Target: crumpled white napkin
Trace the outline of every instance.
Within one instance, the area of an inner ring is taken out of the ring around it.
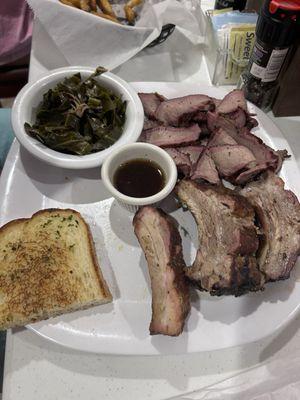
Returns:
[[[265,363],[253,367],[247,370],[221,382],[202,389],[167,399],[168,400],[296,400],[300,399],[300,374],[299,370],[300,362],[300,348],[299,344],[300,334],[298,333],[293,342],[293,347],[286,350],[284,354],[276,355]]]
[[[62,4],[57,0],[27,0],[33,11],[60,51],[71,65],[96,66],[101,65],[109,69],[115,68],[128,60],[153,41],[160,33],[162,26],[167,23],[172,23],[195,44],[203,43],[204,34],[203,17],[199,0],[145,0],[139,14],[139,18],[135,26],[120,25],[77,9]]]

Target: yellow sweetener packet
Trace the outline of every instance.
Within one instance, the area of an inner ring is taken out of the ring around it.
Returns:
[[[250,58],[254,44],[255,38],[255,25],[251,24],[242,24],[244,25],[232,26],[230,29],[228,44],[228,55],[226,63],[225,78],[227,84],[236,84],[241,74],[246,68]]]

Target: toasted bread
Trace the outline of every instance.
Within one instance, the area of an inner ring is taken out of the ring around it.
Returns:
[[[0,229],[0,330],[27,324],[77,310],[82,309],[112,301],[112,297],[99,267],[96,256],[92,237],[88,226],[80,214],[72,209],[46,209],[38,212],[29,219],[20,219],[9,222]]]

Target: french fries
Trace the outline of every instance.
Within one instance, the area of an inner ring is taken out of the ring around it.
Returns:
[[[104,18],[116,23],[120,23],[117,17],[109,0],[59,0],[62,4],[80,9],[102,18]],[[124,7],[124,10],[127,21],[131,24],[135,22],[136,14],[134,8],[141,4],[144,0],[128,0]]]
[[[136,14],[133,8],[141,4],[142,2],[142,0],[129,0],[124,7],[125,16],[129,23],[133,24],[135,20],[136,16]]]
[[[126,18],[130,24],[134,23],[134,22],[136,15],[133,9],[130,7],[126,5],[124,6],[124,10]]]
[[[72,7],[77,8],[71,1],[67,0],[59,0],[61,3]]]
[[[96,0],[90,0],[90,6],[91,10],[96,12],[97,10],[97,5]]]
[[[143,0],[129,0],[126,4],[128,7],[133,8],[141,4]]]
[[[102,18],[104,18],[117,23],[120,24],[120,23],[117,18],[113,17],[110,15],[95,11],[90,12],[94,15],[98,16]]]
[[[104,14],[110,15],[112,17],[116,18],[116,16],[110,3],[109,0],[97,0],[97,4]]]
[[[90,12],[91,10],[89,2],[89,0],[80,0],[80,8],[84,11]]]

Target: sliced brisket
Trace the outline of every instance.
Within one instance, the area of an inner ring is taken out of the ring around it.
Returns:
[[[191,177],[192,180],[204,180],[212,184],[219,184],[220,180],[218,172],[215,164],[210,154],[209,149],[205,149],[202,153],[197,163],[195,168],[193,170]]]
[[[186,145],[197,141],[200,135],[201,130],[197,124],[195,124],[187,128],[178,128],[167,126],[160,126],[152,129],[148,129],[144,134],[145,139],[144,140],[149,143],[162,147],[168,147]]]
[[[211,99],[216,109],[218,107],[222,101],[222,99],[218,99],[213,97],[211,97]]]
[[[190,176],[192,165],[191,161],[188,155],[183,153],[178,150],[181,148],[165,148],[165,150],[173,159],[176,165],[178,170],[186,177]]]
[[[211,138],[208,143],[208,147],[226,145],[226,144],[230,145],[234,145],[238,143],[223,129],[221,128],[217,128],[213,133]]]
[[[238,89],[235,89],[226,95],[216,109],[217,113],[223,114],[227,114],[231,113],[235,111],[239,108],[247,112],[248,111],[247,106],[247,104],[243,91]]]
[[[133,221],[134,231],[145,254],[151,279],[152,299],[152,319],[149,330],[152,335],[157,334],[161,334],[175,336],[179,335],[183,330],[185,320],[190,310],[190,302],[189,287],[184,274],[184,270],[185,264],[183,259],[181,239],[180,235],[172,219],[162,211],[153,207],[145,206],[140,209],[136,214]]]
[[[231,182],[237,185],[243,185],[252,180],[260,174],[265,171],[268,170],[269,167],[267,163],[263,163],[263,162],[257,164],[257,162],[250,162],[245,168],[245,170],[237,174],[236,176],[232,177]]]
[[[255,158],[253,154],[247,147],[239,145],[223,145],[219,146],[214,146],[209,148],[210,154],[215,163],[218,171],[221,177],[226,178],[230,177],[247,166],[251,162],[255,162]]]
[[[155,113],[157,109],[161,102],[165,100],[165,98],[157,93],[138,93],[138,94],[143,105],[145,115],[150,119],[155,119]]]
[[[280,167],[281,161],[278,153],[268,146],[259,138],[251,133],[248,128],[237,129],[231,121],[215,113],[207,112],[207,122],[210,129],[214,130],[221,129],[227,133],[237,144],[247,147],[253,154],[255,158],[255,162],[250,162],[248,166],[246,166],[244,171],[243,171],[231,181],[235,184],[244,184],[262,172],[268,169],[276,170]]]
[[[201,154],[204,149],[204,146],[198,145],[192,145],[190,146],[186,146],[178,148],[178,149],[181,153],[186,154],[189,158],[191,162],[192,166],[196,166],[197,163]]]
[[[258,125],[258,121],[253,117],[249,115],[247,117],[246,127],[250,130],[253,128],[257,127]]]
[[[191,95],[172,99],[162,102],[157,109],[154,117],[166,126],[184,126],[188,125],[195,115],[200,111],[208,110],[212,105],[211,99],[205,95]]]
[[[143,128],[144,131],[150,129],[154,128],[159,126],[160,124],[159,122],[155,120],[151,120],[147,117],[145,115],[144,119],[144,123]]]
[[[207,112],[205,111],[200,111],[196,113],[193,117],[193,121],[198,122],[205,122],[207,118]]]
[[[277,166],[279,161],[279,157],[277,153],[273,149],[268,146],[259,138],[251,133],[248,128],[244,128],[240,130],[238,135],[234,138],[238,143],[247,147],[252,151],[255,156],[256,160],[259,162],[267,163],[274,171]]]
[[[207,124],[208,128],[212,133],[215,129],[219,128],[223,129],[233,137],[237,134],[238,134],[238,131],[234,124],[223,116],[220,115],[215,112],[208,111],[207,114]]]
[[[238,128],[243,128],[247,123],[247,115],[245,111],[239,107],[237,110],[230,113],[225,116],[227,118],[231,120],[234,125]]]

